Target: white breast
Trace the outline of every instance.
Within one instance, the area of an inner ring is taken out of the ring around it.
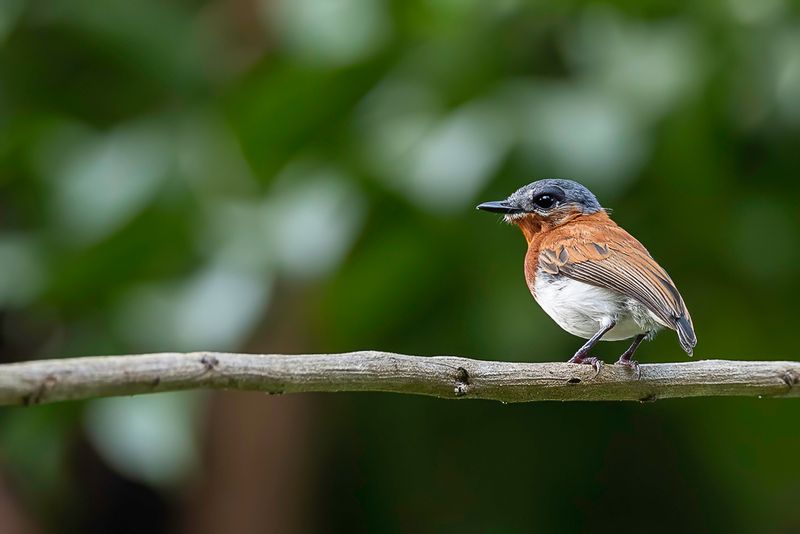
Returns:
[[[554,276],[540,270],[536,278],[534,289],[534,297],[543,310],[564,330],[576,336],[588,339],[601,329],[615,322],[616,326],[603,336],[602,340],[611,341],[621,340],[658,330],[661,326],[653,314],[641,303],[618,292],[590,285],[559,275]]]

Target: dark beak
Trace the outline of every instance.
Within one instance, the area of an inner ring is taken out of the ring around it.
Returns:
[[[515,214],[523,212],[521,209],[511,206],[507,201],[493,201],[483,203],[477,206],[477,209],[490,212],[506,214]]]

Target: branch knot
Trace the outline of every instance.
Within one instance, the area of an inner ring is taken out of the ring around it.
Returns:
[[[217,357],[208,355],[203,355],[200,360],[200,363],[204,366],[205,370],[209,372],[213,370],[219,365],[219,361]]]
[[[789,369],[784,372],[782,376],[783,381],[791,388],[799,384],[800,384],[800,374],[793,370]]]
[[[465,368],[459,366],[456,371],[454,392],[457,397],[461,397],[467,395],[469,391],[469,375]]]

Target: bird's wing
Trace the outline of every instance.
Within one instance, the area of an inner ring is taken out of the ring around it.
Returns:
[[[691,317],[679,292],[667,273],[651,256],[644,246],[619,226],[608,220],[608,224],[600,226],[592,225],[577,225],[568,232],[554,232],[554,238],[543,241],[539,256],[539,265],[543,271],[554,275],[559,274],[592,285],[617,291],[642,303],[666,326],[676,330],[681,344],[685,351],[691,355],[696,339]]]

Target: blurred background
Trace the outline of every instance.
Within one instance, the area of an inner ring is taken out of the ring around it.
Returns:
[[[500,199],[533,179],[571,177],[588,185],[671,273],[691,309],[699,337],[695,358],[795,359],[800,283],[800,13],[797,2],[737,0],[677,3],[650,0],[595,2],[540,0],[103,0],[1,0],[0,5],[0,361],[197,349],[270,353],[336,352],[372,348],[422,355],[444,354],[516,361],[565,361],[582,341],[561,331],[533,302],[522,277],[523,239],[517,230],[474,208],[479,201]],[[612,403],[507,405],[380,394],[270,395],[192,392],[0,410],[0,532],[402,532],[639,531],[799,532],[800,481],[794,468],[800,446],[797,402],[756,398],[676,400],[641,405]],[[672,333],[665,333],[638,352],[643,362],[687,360]],[[611,362],[627,345],[609,342],[597,352]]]

